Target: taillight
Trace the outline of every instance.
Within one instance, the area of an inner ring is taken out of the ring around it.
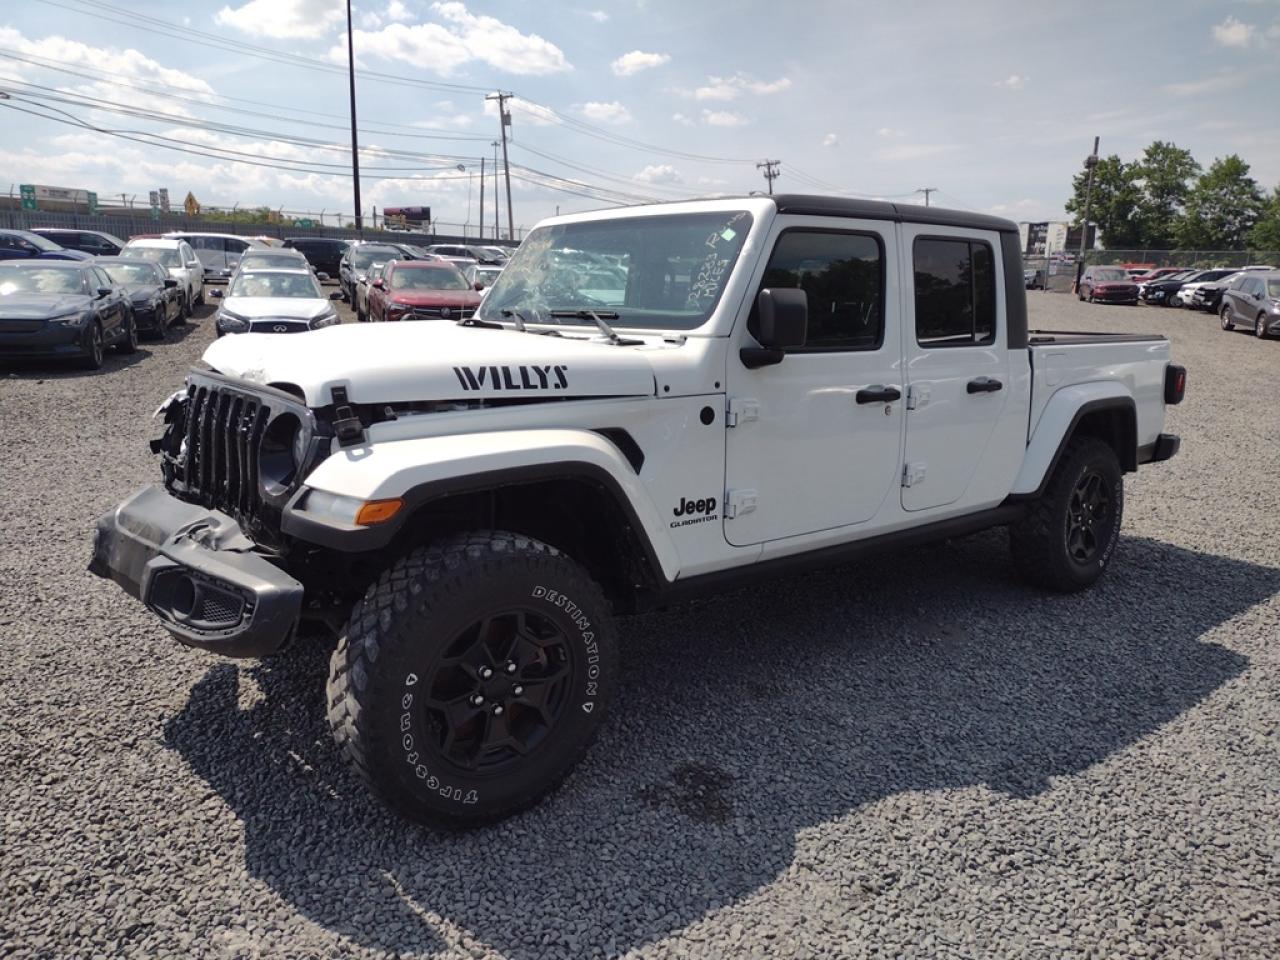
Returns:
[[[1167,405],[1175,405],[1181,402],[1185,394],[1186,380],[1186,371],[1184,367],[1170,363],[1166,368],[1164,388],[1164,400]]]

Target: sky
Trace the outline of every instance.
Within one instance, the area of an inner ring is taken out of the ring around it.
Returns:
[[[1268,192],[1280,182],[1280,0],[1040,3],[941,2],[585,0],[356,0],[354,6],[363,208],[429,205],[439,223],[477,223],[481,156],[490,175],[499,116],[485,92],[514,92],[510,156],[515,223],[529,227],[545,216],[621,203],[765,190],[760,161],[781,161],[774,190],[922,201],[918,188],[936,188],[931,203],[1025,220],[1061,220],[1072,177],[1098,135],[1102,153],[1133,159],[1156,138],[1187,147],[1202,164],[1236,151]],[[176,201],[190,191],[205,205],[269,206],[296,212],[353,211],[343,0],[233,0],[180,4],[158,0],[4,0],[0,5],[0,144],[0,190],[27,183],[94,190],[103,198],[167,187]],[[486,221],[492,222],[493,179],[486,178]]]

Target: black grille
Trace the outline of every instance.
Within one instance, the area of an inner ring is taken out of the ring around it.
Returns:
[[[276,334],[306,332],[309,328],[308,323],[300,321],[279,319],[275,320],[269,320],[253,321],[250,325],[250,332],[265,333],[278,333]]]
[[[412,317],[427,319],[450,319],[454,320],[470,318],[474,313],[476,308],[470,307],[414,307],[412,311]]]
[[[262,500],[258,480],[258,461],[261,442],[271,416],[271,408],[259,398],[243,393],[202,384],[189,387],[186,426],[186,451],[183,480],[188,498],[234,517],[247,529],[258,526],[262,518]]]

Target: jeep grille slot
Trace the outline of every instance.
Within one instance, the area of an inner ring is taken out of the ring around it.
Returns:
[[[272,411],[261,399],[236,391],[193,385],[189,390],[186,430],[187,454],[183,480],[188,498],[236,518],[247,533],[261,526],[263,499],[259,487],[259,448]]]

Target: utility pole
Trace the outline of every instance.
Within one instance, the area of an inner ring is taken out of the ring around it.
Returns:
[[[491,144],[494,149],[494,156],[493,167],[495,182],[493,194],[494,198],[494,241],[500,240],[499,211],[500,205],[499,201],[498,180],[498,164],[497,155],[499,142],[494,140]]]
[[[480,192],[479,205],[478,228],[478,238],[481,242],[484,240],[483,234],[485,226],[484,208],[485,204],[485,159],[482,155],[480,159]]]
[[[499,103],[501,141],[506,184],[508,220],[508,239],[514,239],[514,231],[509,161],[507,147],[507,127],[511,126],[511,116],[506,107],[506,100],[513,98],[513,94],[500,91],[485,97],[486,101],[495,100]]]
[[[362,223],[356,111],[356,98],[354,68],[354,53],[351,0],[347,0],[346,5],[348,32],[349,78],[351,130],[351,138],[354,206],[355,210],[355,229],[362,232]]]
[[[773,180],[780,176],[778,169],[781,161],[772,161],[767,159],[761,163],[756,164],[757,169],[764,169],[763,177],[768,181],[768,194],[773,195]]]
[[[919,188],[914,191],[916,193],[924,193],[924,204],[927,208],[930,204],[930,194],[933,192],[938,192],[938,188],[934,187],[930,187],[926,188]]]
[[[1086,194],[1079,249],[1077,276],[1077,283],[1083,266],[1088,230],[1092,188],[1095,170],[1099,160],[1098,153],[1100,138],[1095,136],[1092,154],[1086,158],[1085,163],[1088,172],[1086,190]]]

